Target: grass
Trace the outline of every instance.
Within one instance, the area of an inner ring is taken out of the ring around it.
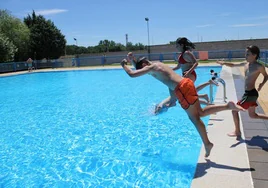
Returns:
[[[215,60],[199,60],[198,63],[214,63],[217,61]],[[162,63],[167,64],[176,64],[179,62],[175,61],[165,61]]]

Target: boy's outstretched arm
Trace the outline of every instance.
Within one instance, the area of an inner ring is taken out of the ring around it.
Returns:
[[[128,67],[127,65],[127,61],[128,60],[124,59],[121,61],[121,65],[126,72],[130,77],[136,77],[141,76],[147,73],[148,73],[153,69],[154,65],[154,64],[146,66],[141,69],[137,70],[133,70]]]
[[[217,60],[216,63],[217,63],[223,66],[224,65],[228,66],[229,67],[242,66],[243,66],[247,63],[246,62],[236,63],[237,64],[231,63],[225,63],[227,62]]]
[[[135,57],[132,52],[129,52],[127,55],[127,60],[129,63],[130,61],[133,66],[135,69],[137,61]]]
[[[181,67],[180,63],[178,62],[176,66],[172,68],[174,71],[180,69]]]

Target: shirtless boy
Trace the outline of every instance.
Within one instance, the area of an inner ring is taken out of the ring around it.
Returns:
[[[248,110],[248,115],[249,113],[250,118],[257,119],[263,119],[268,120],[268,116],[263,114],[259,114],[255,111],[258,104],[256,103],[259,95],[258,96],[258,91],[260,91],[268,79],[268,75],[267,74],[264,66],[256,61],[259,59],[260,51],[258,47],[253,45],[246,48],[246,55],[245,53],[246,62],[244,62],[237,64],[230,63],[226,63],[223,61],[217,61],[217,63],[221,65],[225,65],[231,67],[244,65],[245,81],[245,92],[241,100],[239,100],[237,104],[244,108]],[[240,123],[239,116],[237,111],[232,111],[235,128],[234,132],[227,134],[230,136],[239,137],[241,136]],[[257,78],[261,73],[264,77],[263,81],[259,85],[256,91],[255,86],[255,85]]]
[[[199,102],[198,97],[193,81],[189,78],[185,78],[174,72],[169,66],[164,64],[160,62],[155,62],[153,63],[144,57],[140,58],[137,60],[133,61],[134,57],[133,54],[128,55],[128,60],[132,62],[136,70],[131,70],[127,65],[127,59],[122,60],[121,65],[126,72],[130,77],[136,77],[144,75],[148,73],[149,74],[167,86],[170,90],[175,91],[171,93],[174,93],[178,99],[182,108],[187,112],[188,116],[191,121],[195,126],[201,137],[206,151],[205,157],[209,157],[213,144],[209,140],[207,134],[204,124],[200,117],[206,116],[220,111],[226,110],[230,110],[237,111],[244,110],[243,108],[237,105],[232,102],[228,102],[227,104],[218,105],[214,105],[208,106],[202,109]]]
[[[195,49],[195,44],[193,44],[190,40],[185,37],[179,37],[176,41],[176,47],[179,52],[181,52],[179,56],[178,57],[178,62],[177,66],[174,67],[173,70],[181,69],[183,77],[190,78],[194,83],[197,79],[197,75],[195,71],[196,67],[198,66],[198,62],[194,55],[191,49]],[[156,104],[155,112],[156,114],[162,112],[162,109],[167,109],[168,108],[176,105],[176,97],[169,91],[170,92],[170,96],[169,97],[165,99],[157,105]],[[200,85],[196,86],[196,88],[197,92],[201,90],[207,86],[212,84],[218,86],[217,82],[216,82],[211,79],[206,82]],[[199,99],[204,99],[206,100],[201,100],[199,101],[203,104],[208,105],[210,104],[209,98],[207,94],[199,94]]]

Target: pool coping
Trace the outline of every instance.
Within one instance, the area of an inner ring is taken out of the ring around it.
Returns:
[[[268,121],[262,120],[251,119],[248,115],[248,113],[241,113],[241,119],[243,124],[244,134],[245,140],[242,140],[241,143],[245,143],[247,147],[248,154],[250,166],[255,171],[252,171],[252,177],[255,188],[259,188],[268,187],[268,128]],[[259,93],[259,97],[258,102],[259,106],[256,109],[257,113],[266,114],[267,116],[268,112],[267,108],[268,102],[268,85],[267,82]],[[236,87],[237,92],[241,97],[244,92],[244,87],[240,87],[244,85],[244,76],[243,69],[240,68],[240,75],[235,77],[234,75],[235,82],[237,82]],[[261,74],[256,81],[256,87],[263,81],[263,77]],[[268,68],[266,68],[266,72],[268,72]]]
[[[268,126],[268,122],[263,120],[256,120],[249,118],[247,112],[240,112],[241,121],[242,139],[237,141],[235,137],[229,137],[225,134],[234,130],[234,125],[231,113],[227,111],[223,111],[211,116],[209,122],[207,130],[210,140],[214,143],[214,147],[210,156],[206,162],[204,156],[204,148],[201,149],[195,175],[191,187],[194,188],[211,188],[209,187],[223,188],[227,187],[244,188],[250,187],[259,188],[268,187]],[[235,101],[243,95],[244,91],[244,76],[243,76],[240,68],[232,68],[224,66],[221,73],[221,77],[226,81],[227,100],[231,100]],[[259,92],[260,96],[258,100],[259,105],[257,108],[258,113],[268,113],[266,106],[268,101],[267,97],[268,95],[264,96],[265,91],[268,91],[268,84],[265,84],[264,88]],[[217,101],[215,103],[221,103],[219,99],[223,99],[223,90],[219,86],[216,96]],[[261,82],[263,78],[259,77],[257,81],[257,84]],[[265,111],[261,108],[264,107]]]

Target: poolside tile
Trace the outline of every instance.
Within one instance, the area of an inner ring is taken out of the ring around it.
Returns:
[[[260,149],[248,149],[249,161],[252,162],[263,162],[268,163],[268,151],[267,151]]]
[[[252,168],[256,169],[256,170],[252,172],[252,177],[260,180],[268,180],[267,170],[268,168],[268,163],[260,162],[251,162],[251,164]]]
[[[268,137],[265,137],[257,135],[256,136],[250,137],[245,137],[247,138],[243,141],[248,145],[246,146],[250,149],[262,149],[268,151]]]
[[[266,130],[246,130],[245,133],[244,132],[246,138],[250,138],[258,136],[265,137],[267,137],[268,139],[268,131]]]
[[[267,128],[263,122],[259,122],[257,123],[249,123],[243,124],[244,130],[267,130]]]
[[[268,180],[258,180],[254,179],[254,183],[253,181],[254,185],[254,187],[257,188],[267,188],[268,186]]]
[[[242,111],[241,116],[243,119],[242,121],[245,123],[254,123],[252,124],[257,123],[263,123],[264,121],[265,120],[258,119],[254,119],[250,118],[248,114],[247,113],[243,113]]]

